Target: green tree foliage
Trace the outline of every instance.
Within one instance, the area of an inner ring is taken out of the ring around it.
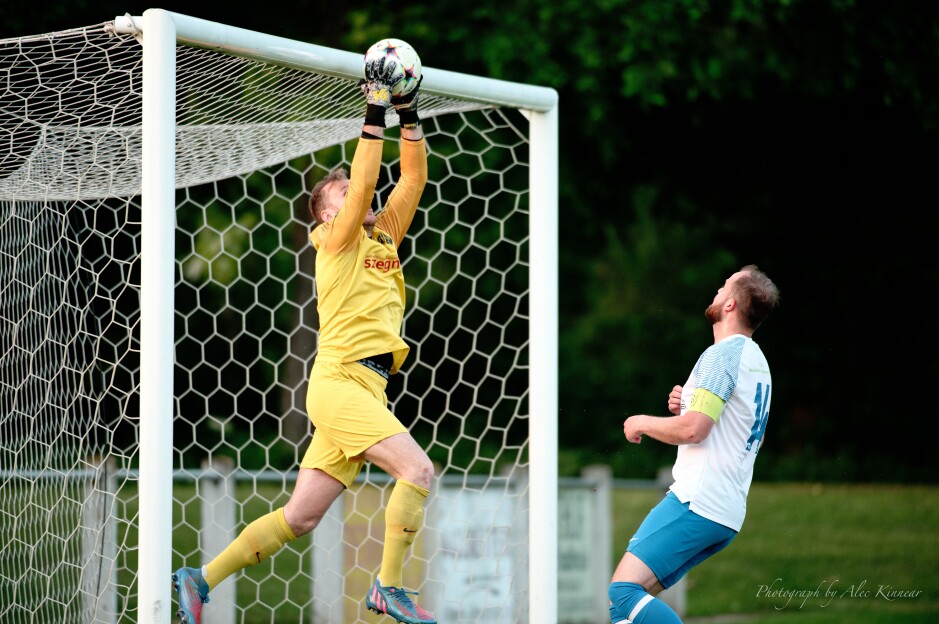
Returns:
[[[417,46],[425,66],[553,87],[560,93],[560,314],[560,441],[566,470],[597,461],[613,462],[618,477],[647,477],[672,458],[675,450],[652,441],[628,448],[620,433],[623,416],[635,412],[664,413],[667,390],[684,380],[696,356],[712,339],[701,312],[729,271],[754,261],[773,275],[784,295],[781,309],[756,336],[773,365],[775,389],[766,447],[757,466],[757,478],[936,480],[928,464],[927,436],[907,433],[896,421],[925,406],[916,381],[937,375],[930,308],[920,300],[939,287],[939,274],[928,254],[933,245],[923,214],[938,203],[934,186],[939,133],[939,4],[922,0],[632,0],[402,3],[383,0],[340,6],[315,0],[264,5],[234,2],[223,15],[196,1],[168,0],[162,8],[259,31],[351,50],[363,50],[380,37],[397,36]],[[19,16],[5,20],[9,37],[101,22],[129,10],[124,4],[76,2],[67,9],[14,5]]]
[[[936,195],[924,181],[935,164],[939,77],[939,22],[936,7],[926,2],[865,3],[846,0],[609,0],[590,2],[481,2],[404,7],[384,0],[351,11],[345,48],[359,49],[390,33],[416,44],[427,66],[555,87],[561,95],[561,304],[560,442],[571,471],[586,462],[611,461],[621,476],[652,476],[675,452],[654,442],[624,449],[621,418],[635,412],[664,414],[667,390],[684,379],[697,354],[711,341],[702,311],[725,276],[739,265],[755,261],[775,277],[783,292],[783,307],[757,336],[773,363],[776,387],[767,445],[757,478],[922,479],[924,442],[888,432],[871,450],[865,436],[895,409],[887,397],[857,401],[849,389],[877,379],[877,388],[901,384],[906,373],[894,364],[909,341],[904,333],[890,346],[870,344],[854,305],[884,279],[905,280],[923,231],[911,227],[917,207]],[[925,276],[925,288],[936,287],[936,277]]]

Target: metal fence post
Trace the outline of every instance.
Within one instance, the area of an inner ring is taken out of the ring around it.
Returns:
[[[602,622],[609,618],[609,604],[608,589],[613,573],[611,560],[613,527],[612,508],[612,499],[613,481],[611,468],[606,465],[592,465],[584,468],[581,474],[585,481],[593,484],[594,516],[594,530],[596,559],[594,584],[596,588],[594,621]]]
[[[96,456],[89,458],[89,462],[94,468],[94,476],[84,481],[84,497],[82,507],[82,545],[85,563],[81,571],[81,586],[84,603],[83,612],[89,617],[87,621],[103,624],[115,623],[117,615],[116,572],[116,522],[115,513],[116,475],[113,457],[102,458]]]
[[[203,472],[197,481],[196,490],[201,499],[201,523],[199,531],[199,538],[201,561],[205,564],[222,552],[236,536],[235,501],[235,489],[236,485],[234,460],[227,457],[215,457],[202,463]],[[235,624],[235,590],[237,575],[233,575],[212,589],[212,600],[204,606],[202,620],[203,624]]]
[[[311,624],[323,622],[344,622],[344,589],[345,571],[343,529],[345,496],[343,492],[332,504],[312,534],[312,545],[313,551],[311,572],[313,604]]]

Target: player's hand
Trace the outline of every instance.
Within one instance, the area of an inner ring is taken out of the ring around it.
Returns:
[[[395,75],[396,62],[381,58],[367,61],[364,70],[365,77],[360,81],[359,85],[369,104],[386,108],[391,104],[391,91],[403,78],[402,74]]]
[[[675,415],[680,415],[681,409],[682,386],[675,385],[671,391],[668,398],[668,408],[669,412]]]
[[[417,111],[420,85],[423,79],[423,75],[421,75],[416,86],[408,93],[403,95],[391,95],[391,103],[399,114],[404,111]]]
[[[423,79],[423,74],[418,80],[417,84],[409,93],[402,95],[395,95],[391,97],[391,102],[396,110],[402,128],[416,128],[420,123],[418,112],[418,100],[420,85]]]
[[[638,419],[636,416],[632,416],[627,418],[623,425],[624,435],[629,442],[637,444],[641,443],[642,439],[642,435],[639,431],[638,426]]]

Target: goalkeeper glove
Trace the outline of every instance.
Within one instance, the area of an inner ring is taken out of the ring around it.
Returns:
[[[384,58],[366,61],[364,70],[365,78],[359,81],[359,86],[366,98],[367,106],[365,124],[385,127],[385,113],[391,102],[391,89],[404,78],[401,74],[395,75],[397,64],[393,61],[388,61]]]
[[[402,128],[415,128],[421,123],[418,114],[418,97],[420,85],[423,79],[423,74],[419,79],[417,84],[409,93],[402,95],[395,95],[391,97],[391,102],[397,112],[399,119]]]

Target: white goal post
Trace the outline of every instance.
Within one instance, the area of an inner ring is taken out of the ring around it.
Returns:
[[[4,578],[42,567],[44,577],[78,589],[61,588],[43,613],[63,622],[169,621],[176,609],[168,575],[183,557],[190,566],[206,555],[206,534],[223,535],[284,499],[305,441],[304,383],[315,345],[315,283],[300,220],[304,198],[317,178],[340,162],[348,163],[361,124],[360,55],[278,37],[152,8],[139,16],[119,16],[101,28],[115,48],[80,30],[5,42],[14,59],[33,59],[23,83],[11,70],[0,103],[0,136],[11,151],[0,162],[0,321],[0,409],[0,437],[4,437],[0,533],[14,543]],[[409,293],[404,339],[415,346],[403,373],[403,390],[389,389],[389,399],[442,469],[428,508],[427,539],[408,556],[430,611],[459,614],[452,621],[557,623],[558,269],[558,96],[553,89],[434,69],[434,59],[425,58],[421,109],[430,152],[430,181],[413,228],[421,232],[403,254]],[[374,573],[369,540],[381,520],[368,501],[383,495],[381,474],[367,468],[363,484],[336,513],[362,532],[360,541],[339,536],[339,553],[294,552],[302,570],[336,560],[349,603],[358,595],[347,587]],[[499,598],[478,612],[448,602],[451,581],[489,576]],[[54,45],[74,38],[76,55],[140,53],[139,59],[95,61],[94,70],[119,96],[111,96]],[[38,588],[13,580],[0,587],[1,616],[18,622]],[[315,588],[303,599],[288,585],[282,605],[257,605],[262,613],[322,614]],[[67,436],[34,439],[51,408],[66,422],[72,410],[81,413]],[[377,201],[395,178],[394,149],[386,149]],[[263,457],[255,470],[225,468],[215,458]],[[223,483],[249,482],[247,494],[206,486],[221,470]],[[58,109],[42,119],[37,97],[48,92]],[[139,100],[139,119],[124,119],[126,100]],[[35,542],[61,561],[35,562]],[[190,551],[173,545],[183,532],[199,545]],[[189,517],[194,500],[202,507],[202,527]],[[310,572],[307,585],[327,586],[321,572]],[[239,606],[239,622],[265,619]],[[30,500],[27,490],[49,492],[54,500]],[[386,144],[397,140],[391,115]],[[204,379],[217,379],[218,390],[205,390]],[[271,495],[261,495],[265,482],[275,482]],[[275,562],[266,573],[280,582]],[[136,445],[121,444],[129,429]],[[100,111],[93,123],[81,112]],[[43,522],[57,527],[36,535]]]

